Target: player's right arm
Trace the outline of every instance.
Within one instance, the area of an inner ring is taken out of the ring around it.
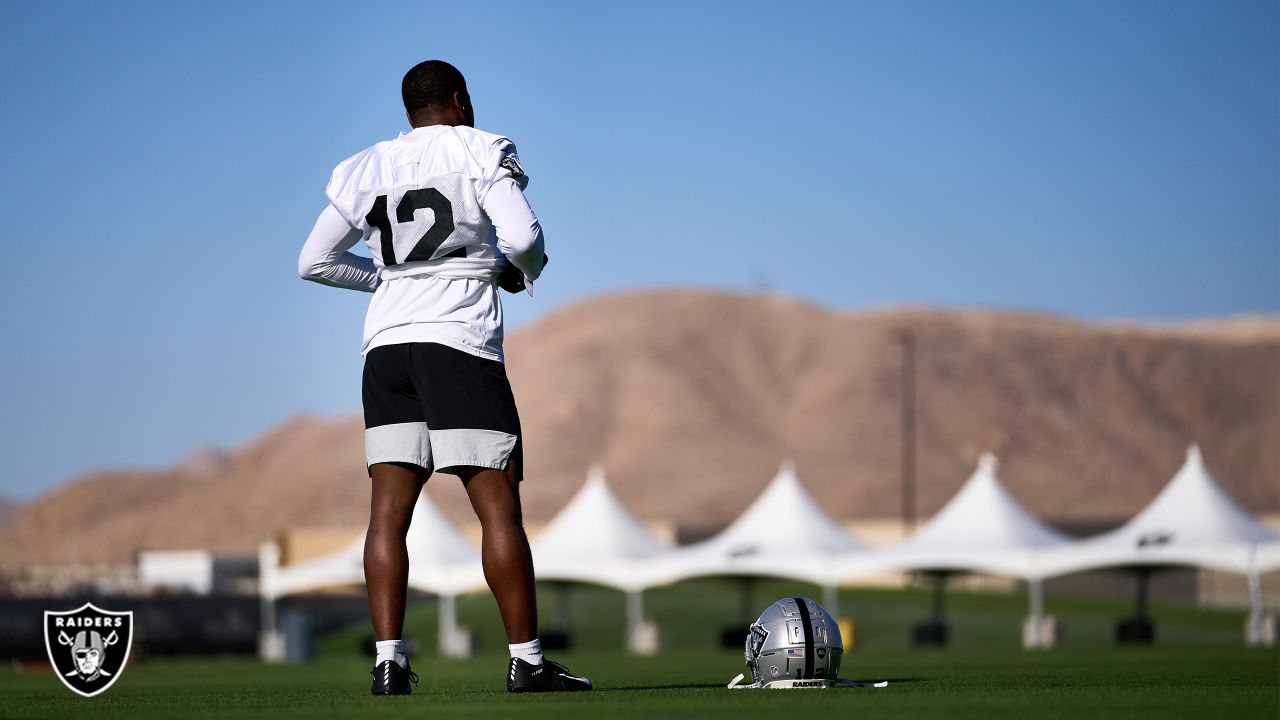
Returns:
[[[378,274],[374,261],[370,258],[359,256],[348,251],[362,238],[362,233],[351,227],[339,212],[330,203],[320,214],[300,254],[298,271],[301,278],[336,287],[373,293],[378,283]]]

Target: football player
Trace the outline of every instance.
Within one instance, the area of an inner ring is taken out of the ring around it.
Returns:
[[[406,658],[402,638],[408,571],[406,535],[418,495],[433,471],[459,476],[482,526],[482,561],[485,578],[496,599],[510,645],[507,688],[512,692],[589,690],[592,682],[543,657],[537,634],[533,564],[521,517],[522,445],[517,410],[503,363],[503,326],[499,287],[514,292],[531,287],[546,263],[542,228],[522,192],[529,182],[510,138],[474,129],[474,109],[463,75],[447,62],[432,60],[415,65],[402,80],[402,97],[411,130],[359,152],[336,166],[327,187],[328,200],[302,250],[298,267],[302,278],[328,285],[373,293],[366,317],[362,349],[366,460],[373,493],[363,562],[377,649],[371,692],[375,694],[408,694],[417,679]],[[348,252],[363,239],[373,259]]]

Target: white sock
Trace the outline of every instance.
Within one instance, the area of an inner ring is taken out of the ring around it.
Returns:
[[[539,639],[535,639],[526,643],[509,644],[509,650],[512,658],[518,658],[532,665],[542,665],[544,660]]]
[[[375,642],[376,654],[375,666],[379,665],[387,660],[393,660],[403,668],[407,668],[408,664],[405,652],[403,639],[380,641]]]

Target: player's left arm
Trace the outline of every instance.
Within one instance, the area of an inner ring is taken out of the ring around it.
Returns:
[[[482,208],[494,226],[498,241],[499,251],[532,282],[540,276],[544,266],[545,240],[542,228],[517,181],[513,177],[499,178],[489,189],[482,201]]]
[[[545,240],[542,228],[523,192],[530,180],[520,163],[515,145],[507,137],[498,137],[494,142],[475,156],[479,159],[483,180],[483,188],[479,198],[480,206],[493,224],[498,242],[498,248],[510,265],[499,275],[500,286],[515,293],[539,277],[545,264]]]
[[[298,272],[301,278],[331,286],[373,293],[378,284],[377,269],[372,259],[356,255],[348,251],[362,238],[361,232],[351,227],[338,211],[330,203],[320,214],[299,256]]]

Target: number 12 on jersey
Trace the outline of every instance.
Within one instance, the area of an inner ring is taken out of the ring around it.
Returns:
[[[365,219],[370,227],[377,228],[380,234],[380,243],[383,266],[388,267],[404,263],[432,260],[436,252],[454,230],[453,206],[449,199],[436,189],[427,187],[411,190],[404,194],[396,208],[396,223],[407,223],[413,220],[415,212],[421,209],[431,209],[434,213],[434,221],[430,228],[419,238],[406,258],[398,262],[395,252],[393,228],[388,211],[388,195],[378,195]]]

